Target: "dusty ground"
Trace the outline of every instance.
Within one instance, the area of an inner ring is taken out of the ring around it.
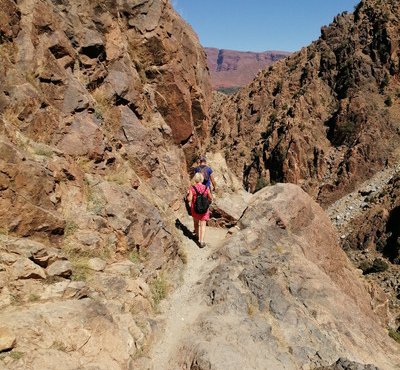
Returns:
[[[159,338],[152,346],[147,358],[149,362],[146,366],[148,370],[169,369],[166,364],[175,357],[175,351],[179,346],[183,337],[190,327],[198,317],[205,304],[200,297],[193,294],[194,289],[198,283],[206,277],[215,268],[217,264],[212,258],[213,252],[217,250],[227,235],[227,230],[221,228],[207,227],[205,240],[206,239],[207,247],[200,249],[192,240],[185,238],[183,242],[183,247],[187,257],[187,262],[181,278],[182,284],[163,304],[160,308],[161,312],[159,319],[163,322],[162,331]],[[190,221],[185,223],[189,230],[193,229]]]

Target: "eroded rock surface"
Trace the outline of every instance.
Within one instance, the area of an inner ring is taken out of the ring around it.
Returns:
[[[363,280],[361,273],[354,269],[339,245],[337,236],[323,210],[295,185],[281,184],[261,190],[255,195],[240,221],[241,230],[232,236],[216,254],[220,263],[200,285],[197,293],[203,295],[203,310],[187,335],[182,337],[182,346],[170,364],[170,369],[175,368],[177,361],[182,368],[193,369],[285,369],[313,368],[330,365],[342,357],[351,359],[361,364],[372,364],[383,369],[394,369],[399,363],[396,344],[382,327],[387,320],[387,297],[377,288]]]
[[[212,117],[212,148],[224,151],[228,164],[239,175],[247,189],[253,192],[270,183],[287,182],[297,183],[322,204],[327,205],[353,190],[356,186],[386,166],[392,166],[398,159],[398,148],[400,143],[398,83],[399,47],[399,1],[364,0],[360,3],[353,14],[344,13],[336,17],[330,25],[321,28],[321,37],[309,46],[260,72],[251,84],[229,98],[216,95]]]
[[[152,335],[151,319],[155,314],[157,303],[166,294],[155,290],[162,280],[164,289],[174,284],[182,264],[179,254],[179,235],[175,232],[174,214],[183,208],[181,197],[189,183],[187,165],[209,134],[208,123],[211,89],[204,51],[192,29],[175,12],[167,0],[76,1],[0,0],[0,175],[0,321],[10,335],[0,351],[13,349],[0,355],[0,366],[9,369],[70,369],[74,368],[127,369],[132,358],[137,357]]]

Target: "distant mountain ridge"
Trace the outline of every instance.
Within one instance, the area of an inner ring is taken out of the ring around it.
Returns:
[[[213,89],[238,87],[248,84],[255,77],[259,70],[263,69],[279,60],[284,58],[291,54],[290,52],[280,51],[272,51],[256,52],[246,51],[246,52],[231,50],[206,47],[207,60],[211,76],[212,84]]]

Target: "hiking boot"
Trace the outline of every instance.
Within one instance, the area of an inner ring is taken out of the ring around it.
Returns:
[[[200,242],[199,244],[200,248],[203,248],[207,246],[208,245],[204,242]]]

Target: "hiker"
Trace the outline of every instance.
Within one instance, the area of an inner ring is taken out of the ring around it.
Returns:
[[[195,168],[194,171],[196,173],[200,173],[202,174],[204,178],[203,183],[207,188],[214,191],[216,187],[213,175],[212,176],[213,170],[208,166],[207,165],[207,161],[205,156],[201,156],[199,159],[200,165]],[[213,187],[212,189],[211,188],[211,183]]]
[[[207,220],[209,220],[210,216],[208,206],[212,199],[211,193],[209,189],[203,184],[204,179],[203,175],[198,171],[194,176],[193,180],[194,184],[189,190],[187,198],[190,203],[191,207],[191,214],[193,218],[194,224],[194,231],[197,237],[199,245],[202,248],[206,246],[205,241],[204,243],[206,224]],[[204,201],[207,204],[200,204]]]

